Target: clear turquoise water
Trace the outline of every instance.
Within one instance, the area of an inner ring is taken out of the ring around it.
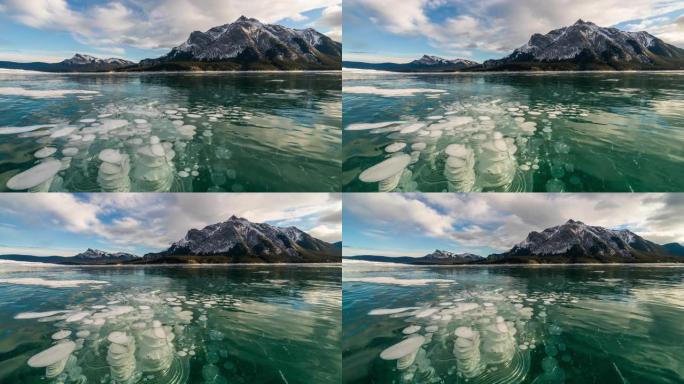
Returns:
[[[373,87],[381,89],[422,89],[444,93],[418,93],[402,97],[384,97],[378,94],[343,92],[343,127],[361,123],[404,122],[379,129],[343,132],[343,191],[378,191],[378,184],[359,181],[360,173],[389,156],[383,148],[392,143],[406,143],[406,147],[398,153],[411,154],[411,144],[425,143],[426,147],[405,170],[396,191],[490,191],[659,192],[684,190],[684,180],[680,177],[684,159],[684,72],[642,73],[451,74],[447,75],[421,74],[344,74],[343,87],[350,91],[357,87]],[[449,186],[445,175],[446,147],[450,144],[461,144],[474,152],[475,184]],[[499,163],[494,183],[487,180],[486,173],[495,155],[483,149],[495,143],[497,135],[502,138],[501,147],[512,153]],[[427,125],[420,131],[402,134],[401,129],[418,122]],[[474,118],[472,123],[458,125],[453,121],[457,116]],[[520,127],[522,121],[537,124],[531,132]],[[483,115],[488,121],[478,120]]]
[[[310,73],[106,74],[30,74],[0,73],[0,127],[20,127],[50,124],[54,125],[29,132],[0,135],[0,191],[7,191],[6,184],[11,177],[34,166],[38,160],[33,154],[46,147],[57,151],[49,157],[62,161],[64,168],[49,184],[37,189],[56,191],[255,191],[259,192],[280,191],[339,191],[341,129],[341,75],[337,73]],[[101,151],[110,148],[128,156],[123,179],[105,184],[97,179],[102,162],[98,157]],[[169,160],[152,170],[150,158],[139,155],[142,147],[150,147],[152,135],[158,137],[165,150],[161,155]],[[66,127],[76,128],[66,136],[55,132]],[[89,91],[94,93],[60,94],[63,90]],[[52,91],[48,95],[25,91]]]
[[[345,263],[343,270],[343,383],[350,383],[589,383],[638,383],[671,384],[684,382],[684,325],[684,268],[668,266],[607,266],[491,267],[399,267]],[[456,327],[471,326],[482,333],[481,360],[485,361],[486,326],[496,323],[497,316],[514,323],[508,329],[516,328],[511,359],[504,363],[487,365],[482,373],[465,381],[453,351]],[[406,337],[401,331],[410,325],[421,325],[417,334],[427,335],[426,326],[438,326],[409,369],[398,371],[395,361],[381,360],[379,353]],[[477,303],[478,308],[467,312],[452,311],[451,318],[435,319],[431,316],[418,318],[411,309],[402,315],[369,315],[369,311],[380,308],[419,307],[419,311],[431,308],[443,310],[455,308],[465,303]],[[369,282],[363,279],[389,277],[405,281],[418,279],[441,280],[423,285],[400,285]],[[528,320],[519,314],[517,306],[532,308],[532,316]]]
[[[42,286],[0,283],[0,383],[55,383],[61,378],[66,383],[92,383],[109,382],[110,368],[106,357],[112,343],[106,339],[112,331],[122,331],[136,338],[136,374],[131,382],[150,383],[338,383],[341,373],[340,350],[341,318],[340,267],[336,266],[293,267],[287,266],[245,266],[86,268],[10,268],[4,265],[0,267],[0,279],[41,278],[48,280],[92,280],[109,282],[105,285],[83,285],[78,288],[50,288]],[[75,351],[62,376],[45,380],[45,369],[28,367],[27,359],[54,344],[51,335],[61,329],[73,331],[67,339],[78,342],[77,331],[89,330],[90,334],[81,340],[83,347]],[[167,370],[142,372],[143,331],[151,327],[153,320],[160,320],[168,335],[173,332],[171,363]],[[70,315],[39,319],[14,319],[20,312],[71,310]],[[105,317],[104,325],[94,325],[91,321],[114,309],[129,306],[134,309],[122,315]],[[64,319],[81,310],[89,314],[81,320],[70,322]],[[175,307],[191,312],[191,319],[183,321]],[[142,330],[134,324],[143,322]]]

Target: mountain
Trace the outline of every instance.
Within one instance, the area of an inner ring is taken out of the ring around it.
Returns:
[[[135,65],[135,63],[124,59],[116,58],[110,58],[102,59],[91,56],[77,53],[73,57],[57,63],[49,63],[41,62],[23,63],[0,61],[0,68],[30,70],[48,72],[103,72],[115,70]]]
[[[362,255],[346,257],[345,258],[353,260],[358,260],[378,262],[385,262],[416,265],[448,265],[474,263],[486,260],[483,257],[473,254],[468,253],[458,254],[446,251],[436,250],[434,252],[421,257],[393,257],[369,255]]]
[[[469,253],[458,254],[446,251],[439,250],[435,250],[434,252],[426,255],[418,259],[420,261],[417,263],[436,264],[460,264],[472,262],[477,262],[485,259],[481,256]]]
[[[508,252],[488,256],[488,262],[501,263],[631,263],[654,262],[667,262],[680,261],[669,251],[664,247],[644,239],[628,230],[613,230],[600,227],[587,225],[579,221],[569,220],[564,224],[546,229],[541,232],[532,231],[524,241],[516,245]]]
[[[337,70],[341,69],[342,44],[311,28],[302,30],[288,28],[280,25],[264,24],[255,19],[242,16],[234,22],[212,28],[205,32],[193,31],[185,42],[174,48],[166,55],[156,59],[147,59],[140,62],[139,70],[190,70],[194,69],[225,70]]]
[[[148,263],[296,263],[341,262],[341,250],[333,245],[313,237],[295,227],[278,227],[263,223],[253,223],[243,218],[233,216],[224,222],[210,225],[200,230],[196,229],[190,229],[184,238],[172,244],[165,252],[146,254],[141,262]]]
[[[135,255],[121,252],[113,253],[88,248],[85,252],[80,253],[69,259],[80,264],[109,264],[122,263],[139,259],[139,257]]]
[[[664,244],[663,247],[669,251],[671,253],[677,256],[681,256],[684,257],[684,246],[678,243],[667,243],[669,244]]]
[[[478,63],[473,61],[457,58],[459,59],[446,59],[435,56],[425,55],[419,59],[413,61],[408,64],[415,66],[436,67],[453,67],[462,68],[470,66],[477,65]]]
[[[4,260],[8,260],[28,262],[34,262],[60,264],[78,265],[93,264],[120,264],[138,260],[138,256],[126,253],[111,253],[103,251],[91,249],[89,249],[72,257],[56,256],[42,256],[20,255],[0,255],[0,259]]]
[[[446,72],[455,71],[479,65],[477,62],[464,59],[446,59],[435,56],[425,55],[419,59],[406,63],[371,63],[347,61],[343,61],[342,65],[346,68],[363,69],[380,70],[396,72]]]
[[[533,34],[528,42],[503,59],[486,61],[479,69],[492,70],[661,70],[684,69],[684,50],[666,43],[647,32],[628,32],[613,28],[606,28],[580,19],[573,25],[550,31],[547,35]]]
[[[83,66],[87,65],[94,66],[117,66],[121,67],[135,64],[134,62],[119,58],[110,58],[102,59],[87,55],[80,54],[76,53],[72,58],[62,61],[61,64],[66,65],[79,66],[79,65]]]

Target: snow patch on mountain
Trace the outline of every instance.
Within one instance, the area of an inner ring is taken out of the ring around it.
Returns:
[[[72,58],[64,60],[60,63],[67,65],[103,65],[107,64],[125,66],[135,64],[132,62],[124,59],[118,58],[108,58],[102,59],[89,55],[76,53]]]
[[[289,28],[279,25],[265,24],[256,19],[242,16],[234,22],[212,28],[205,32],[194,31],[184,43],[172,49],[166,58],[171,60],[190,58],[196,60],[212,61],[238,58],[241,55],[255,55],[259,60],[303,61],[314,63],[320,62],[321,56],[326,55],[333,57],[341,56],[341,44],[335,41],[311,28],[302,30]]]

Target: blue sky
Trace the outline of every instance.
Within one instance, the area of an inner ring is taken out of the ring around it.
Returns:
[[[199,228],[228,219],[232,214],[255,222],[264,222],[279,226],[295,226],[318,238],[332,242],[341,241],[341,204],[339,195],[306,193],[292,194],[146,194],[142,193],[112,194],[0,194],[0,254],[19,254],[72,256],[90,247],[107,251],[122,251],[142,254],[167,248],[171,243],[180,239],[192,228]]]
[[[679,0],[549,0],[541,2],[536,0],[404,0],[389,6],[385,0],[345,0],[343,19],[344,42],[343,51],[345,60],[375,62],[407,62],[428,53],[447,58],[465,58],[478,61],[503,57],[527,42],[533,33],[546,33],[551,30],[572,24],[579,19],[593,22],[601,26],[613,26],[630,31],[646,30],[669,43],[684,47],[684,2]]]
[[[312,27],[336,39],[341,39],[341,9],[339,0],[295,0],[284,2],[274,2],[266,0],[114,0],[0,0],[0,60],[23,61],[42,61],[55,62],[71,56],[75,53],[85,53],[100,57],[120,57],[136,61],[145,58],[157,57],[167,53],[169,49],[184,42],[193,30],[204,30],[233,21],[242,15],[256,18],[263,22],[276,23],[295,28]]]
[[[677,194],[456,194],[409,194],[387,193],[383,194],[343,194],[343,251],[345,256],[364,254],[391,256],[422,256],[437,249],[461,253],[468,252],[484,255],[507,250],[517,243],[523,241],[529,232],[538,231],[561,224],[570,219],[583,221],[587,224],[616,229],[629,229],[649,240],[659,243],[684,242],[684,197]]]

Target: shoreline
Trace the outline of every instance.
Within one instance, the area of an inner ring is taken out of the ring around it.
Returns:
[[[30,266],[37,265],[35,266],[74,268],[89,268],[93,267],[98,268],[102,267],[113,268],[123,267],[125,268],[132,267],[136,268],[139,267],[210,267],[223,266],[227,267],[232,266],[255,266],[259,267],[268,266],[300,266],[304,267],[317,266],[338,267],[342,267],[342,262],[336,263],[189,263],[167,264],[103,264],[99,265],[87,264],[60,264],[36,262],[24,262],[15,264],[5,263],[0,263],[0,272],[2,272],[3,265]]]
[[[282,74],[306,74],[310,73],[315,74],[332,74],[341,73],[343,70],[255,70],[233,71],[148,71],[119,71],[97,72],[53,72],[29,70],[20,70],[4,68],[0,68],[0,74],[4,73],[9,74],[47,74],[70,75],[121,75],[134,74],[138,75],[145,74],[192,74],[196,75],[215,74],[240,74],[244,73],[253,74],[264,73],[271,74],[275,73]]]
[[[598,267],[596,266],[619,267],[627,266],[634,267],[675,267],[684,268],[684,262],[680,263],[572,263],[574,264],[560,263],[530,264],[454,264],[450,265],[436,264],[410,264],[387,262],[377,262],[351,259],[353,260],[346,260],[347,264],[351,261],[351,264],[380,266],[381,265],[407,267],[430,268],[463,268],[478,268],[501,267],[539,268],[542,267],[571,267],[575,266],[582,267]],[[344,258],[342,263],[345,263]]]
[[[381,70],[346,68],[343,67],[341,72],[346,72],[352,74],[365,75],[363,74],[374,75],[387,75],[391,74],[408,75],[470,75],[493,74],[531,74],[535,75],[550,74],[566,74],[564,73],[581,74],[585,73],[592,74],[637,74],[641,73],[656,74],[669,74],[673,73],[684,74],[684,70],[680,69],[670,70],[590,70],[583,71],[579,70],[573,70],[561,71],[557,70],[541,71],[463,71],[441,72],[404,72]]]

